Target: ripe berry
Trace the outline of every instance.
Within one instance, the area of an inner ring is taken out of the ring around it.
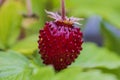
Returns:
[[[49,15],[50,17],[55,19],[55,21],[46,22],[46,23],[43,29],[41,31],[40,29],[39,41],[38,41],[41,57],[43,59],[43,63],[47,65],[53,65],[56,71],[57,70],[61,70],[65,68],[73,62],[74,62],[76,58],[77,58],[80,53],[80,52],[82,49],[81,44],[82,46],[83,41],[82,40],[82,31],[81,33],[80,28],[75,24],[79,24],[76,22],[82,19],[71,17],[72,18],[68,18],[63,14],[65,14],[64,5],[64,1],[62,0],[62,17],[56,13],[54,13],[46,11]]]

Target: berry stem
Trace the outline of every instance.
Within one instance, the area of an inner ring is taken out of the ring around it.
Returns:
[[[62,19],[65,20],[66,11],[65,10],[65,1],[63,0],[61,0],[61,4],[62,10],[61,8],[62,15]]]
[[[31,0],[26,0],[27,11],[27,15],[30,16],[33,14],[32,11],[32,9]]]

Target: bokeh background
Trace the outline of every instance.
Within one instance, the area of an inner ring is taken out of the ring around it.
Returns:
[[[56,12],[60,13],[61,10],[60,5],[60,0],[0,0],[0,80],[97,80],[120,80],[120,1],[118,0],[65,0],[66,2],[66,12],[67,16],[71,16],[83,18],[85,19],[79,23],[84,24],[80,27],[84,35],[84,40],[83,49],[80,55],[73,64],[63,71],[57,72],[51,67],[53,66],[47,66],[43,64],[42,65],[42,61],[38,52],[38,46],[37,42],[38,40],[39,30],[43,28],[46,21],[48,21],[53,20],[49,18],[45,12],[45,10]]]

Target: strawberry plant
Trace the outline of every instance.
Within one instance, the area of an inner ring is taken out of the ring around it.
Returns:
[[[97,80],[120,80],[120,34],[119,15],[120,9],[119,0],[113,0],[109,1],[109,0],[104,1],[88,0],[89,1],[81,0],[0,0],[0,80]],[[98,40],[101,38],[97,34],[99,33],[102,37],[103,42],[101,46],[97,45],[97,43],[93,42],[89,42],[85,37],[87,36],[93,39]],[[96,35],[98,36],[91,37],[93,32],[97,32]],[[91,30],[87,30],[88,35],[86,35],[85,31],[89,26]],[[93,23],[91,18],[95,16],[96,20],[95,19]],[[75,16],[78,18],[72,17],[67,17],[70,16]],[[61,10],[59,4],[61,1]],[[57,13],[55,13],[48,11],[53,11]],[[66,10],[65,7],[65,3],[66,1]],[[47,15],[50,17],[48,19]],[[90,26],[95,26],[94,28]],[[99,30],[94,29],[98,28]]]

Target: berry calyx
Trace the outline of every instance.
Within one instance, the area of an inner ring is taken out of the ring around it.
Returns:
[[[57,70],[61,70],[65,68],[73,62],[74,62],[76,58],[77,58],[80,53],[80,52],[82,49],[81,45],[82,45],[83,42],[82,39],[83,34],[82,33],[80,30],[79,26],[74,25],[77,24],[81,25],[78,22],[78,21],[83,19],[71,17],[69,19],[66,15],[65,17],[64,0],[60,0],[62,1],[62,16],[59,15],[59,14],[51,12],[46,11],[49,16],[50,17],[56,20],[48,22],[47,21],[43,29],[41,31],[40,29],[39,41],[38,41],[41,57],[43,59],[43,63],[47,65],[53,65],[56,71]]]

